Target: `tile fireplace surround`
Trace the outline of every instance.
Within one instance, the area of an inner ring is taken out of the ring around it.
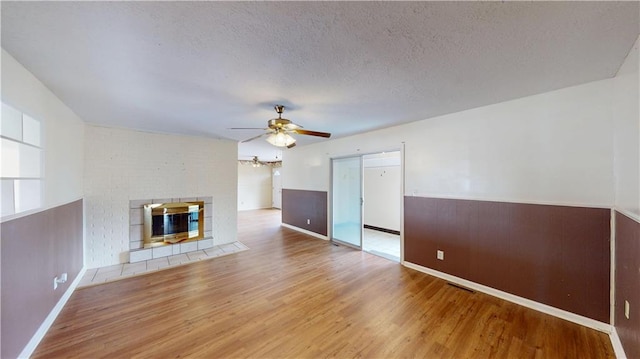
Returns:
[[[197,251],[213,247],[212,226],[212,196],[206,196],[202,197],[163,198],[131,200],[129,204],[130,221],[129,242],[130,249],[129,254],[129,262],[133,263]],[[158,203],[191,202],[200,201],[204,202],[204,238],[196,241],[183,242],[145,249],[143,246],[143,222],[144,212],[143,208],[145,204]]]

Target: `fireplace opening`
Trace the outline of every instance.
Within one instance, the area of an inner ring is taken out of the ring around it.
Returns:
[[[144,246],[145,248],[193,240],[197,240],[204,237],[204,202],[177,202],[175,203],[161,203],[144,205]]]

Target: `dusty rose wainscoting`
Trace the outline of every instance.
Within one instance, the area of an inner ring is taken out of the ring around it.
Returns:
[[[1,307],[2,316],[1,321],[2,358],[14,358],[18,356],[79,273],[83,264],[83,201],[79,200],[74,202],[23,217],[1,223],[1,278],[2,282]],[[68,273],[68,280],[53,291],[53,278],[64,272]]]
[[[616,263],[615,264],[615,291],[616,295],[615,306],[615,326],[628,358],[640,358],[640,314],[640,263],[640,223],[619,212],[615,212]],[[624,314],[625,306],[625,300],[630,302],[630,318],[626,319]]]
[[[446,273],[506,292],[603,322],[609,323],[610,251],[610,209],[463,200],[408,197],[404,201],[405,261]],[[437,260],[436,250],[445,251],[445,261]]]
[[[327,213],[327,192],[321,191],[282,189],[282,222],[293,226],[317,233],[326,236],[328,220]],[[308,218],[310,223],[307,223]]]

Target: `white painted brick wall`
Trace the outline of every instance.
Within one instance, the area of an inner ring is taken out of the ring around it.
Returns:
[[[213,236],[215,245],[232,242],[237,239],[237,144],[233,141],[184,136],[156,134],[129,130],[102,127],[86,124],[85,129],[85,160],[84,187],[86,211],[86,260],[88,268],[92,268],[128,262],[129,242],[129,201],[144,198],[175,198],[192,196],[198,194],[213,196]]]

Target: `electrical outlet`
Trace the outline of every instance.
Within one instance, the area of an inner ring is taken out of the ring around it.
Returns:
[[[66,283],[68,276],[66,272],[61,274],[60,278],[56,277],[54,277],[53,284],[53,289],[56,290],[58,286],[58,284]]]
[[[624,312],[626,319],[629,319],[630,317],[630,305],[628,301],[626,299],[625,301],[625,305]]]
[[[437,259],[440,260],[444,260],[444,251],[440,250],[437,250]]]
[[[310,222],[310,219],[307,219],[307,223],[309,226]]]

